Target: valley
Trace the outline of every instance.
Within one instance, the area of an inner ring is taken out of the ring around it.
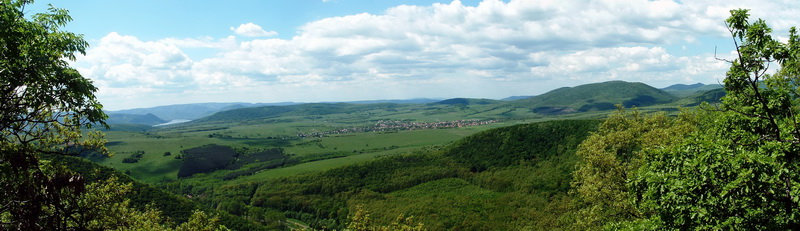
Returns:
[[[710,91],[701,90],[680,96],[642,84],[613,81],[557,90],[538,96],[506,101],[462,98],[420,103],[322,103],[236,107],[178,124],[154,126],[152,122],[134,123],[110,123],[110,130],[104,131],[112,157],[87,157],[93,161],[206,206],[238,216],[251,218],[270,210],[276,220],[290,219],[317,228],[343,228],[350,212],[357,206],[373,213],[376,220],[386,224],[400,214],[413,215],[432,229],[482,229],[491,224],[506,223],[505,228],[533,227],[537,229],[556,225],[547,211],[558,208],[553,199],[566,198],[575,161],[574,149],[618,104],[647,113],[656,112],[677,113],[679,108],[696,105],[703,99],[714,103],[714,98],[701,98]],[[182,105],[170,112],[167,106],[153,111],[138,109],[145,117],[152,118],[157,113],[166,113],[176,120],[188,105]],[[266,220],[249,219],[260,224],[271,223]],[[494,204],[516,204],[497,208]],[[528,214],[522,217],[510,216],[519,213]],[[134,114],[124,114],[126,118],[135,118]]]
[[[445,230],[800,230],[800,80],[800,39],[787,2],[751,5],[753,10],[713,2],[651,1],[540,2],[507,0],[408,2],[383,1],[225,2],[212,1],[172,2],[155,6],[150,2],[126,1],[35,3],[31,0],[6,0],[0,3],[0,55],[0,186],[0,230],[159,230],[170,231],[291,230],[402,231]],[[779,21],[771,28],[766,21]]]
[[[305,159],[298,165],[320,165],[312,162],[324,160],[332,167],[369,160],[374,157],[396,154],[431,145],[443,145],[483,130],[519,124],[561,119],[601,119],[617,104],[629,103],[626,107],[637,106],[642,112],[667,111],[675,114],[678,108],[695,102],[693,95],[680,99],[666,92],[642,84],[614,81],[604,83],[584,85],[571,89],[562,88],[540,96],[508,101],[465,99],[451,99],[428,103],[401,104],[389,103],[324,103],[253,107],[235,106],[227,104],[212,104],[236,109],[220,111],[205,117],[194,118],[195,112],[190,112],[182,116],[179,112],[199,106],[179,105],[171,110],[167,107],[159,107],[152,110],[137,109],[145,117],[154,117],[154,112],[168,115],[173,118],[193,118],[190,122],[154,127],[149,121],[140,124],[120,123],[111,123],[111,130],[105,131],[109,149],[117,155],[106,159],[94,159],[99,163],[131,174],[135,178],[151,183],[175,180],[182,161],[176,158],[184,150],[209,144],[229,146],[241,150],[257,150],[269,148],[281,148],[289,155],[296,159]],[[138,151],[144,152],[147,157],[136,163],[122,163],[123,159]],[[643,98],[660,98],[651,102],[641,102],[638,106],[630,102]],[[565,108],[574,113],[552,113]],[[299,169],[324,169],[295,166]],[[280,168],[267,171],[287,171]],[[340,160],[325,160],[333,158],[347,158]],[[178,155],[162,155],[167,152]],[[266,172],[259,175],[269,177]],[[111,119],[117,115],[111,112]]]

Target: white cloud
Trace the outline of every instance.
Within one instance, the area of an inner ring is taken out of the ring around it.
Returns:
[[[269,37],[273,36],[278,35],[278,33],[274,31],[266,31],[260,26],[253,23],[244,23],[246,24],[242,24],[235,28],[233,27],[229,28],[235,33],[238,35],[249,37]]]
[[[109,33],[78,62],[81,72],[95,80],[101,88],[124,89],[146,89],[146,95],[170,94],[194,100],[211,99],[230,101],[323,101],[386,98],[435,97],[503,97],[511,95],[531,95],[559,87],[616,79],[643,82],[659,86],[675,83],[716,83],[724,74],[728,64],[715,60],[710,52],[716,44],[703,44],[723,40],[722,46],[729,46],[724,21],[730,9],[751,7],[753,18],[761,17],[774,26],[777,35],[786,34],[790,25],[800,25],[799,3],[750,1],[731,2],[719,0],[699,1],[595,0],[534,1],[514,0],[509,2],[486,0],[475,6],[466,6],[458,1],[427,6],[403,5],[388,9],[384,14],[359,14],[321,19],[302,25],[295,36],[289,39],[263,38],[241,41],[232,36],[225,38],[167,38],[155,41],[141,41],[135,37]],[[275,36],[255,24],[247,23],[231,29],[240,36]],[[193,48],[209,48],[216,50],[216,55],[193,60],[183,51]],[[679,47],[710,46],[708,50],[689,52]],[[114,94],[102,90],[101,96]]]

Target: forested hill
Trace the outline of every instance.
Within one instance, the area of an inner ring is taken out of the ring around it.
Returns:
[[[220,111],[224,111],[242,108],[263,106],[292,105],[296,103],[272,103],[268,104],[256,103],[258,104],[250,103],[235,102],[233,103],[203,103],[183,104],[159,106],[147,108],[140,108],[115,111],[109,111],[108,114],[126,114],[141,115],[152,114],[164,120],[168,121],[181,119],[192,120],[204,117]]]
[[[616,104],[621,104],[626,107],[640,107],[673,102],[678,98],[666,92],[642,83],[618,81],[610,81],[608,82],[596,83],[577,86],[560,88],[541,95],[525,99],[515,101],[515,105],[532,107],[544,113],[548,111],[559,112],[589,111],[596,110],[607,110],[614,109]]]
[[[210,116],[197,120],[197,122],[222,121],[240,121],[275,118],[285,116],[314,116],[336,114],[343,114],[367,111],[372,110],[390,110],[403,106],[399,104],[389,103],[361,104],[335,103],[314,103],[312,104],[305,104],[281,106],[270,106],[247,108],[243,108],[232,110],[218,112]]]
[[[479,99],[459,98],[454,98],[450,99],[444,100],[437,102],[434,103],[436,104],[451,105],[473,105],[478,104],[476,105],[489,104],[494,104],[501,103],[501,101],[488,99]]]
[[[133,114],[110,114],[105,123],[112,124],[134,124],[149,125],[151,126],[168,122],[168,121],[162,119],[153,114],[148,113],[143,115]]]
[[[576,146],[582,141],[588,131],[594,130],[596,125],[595,121],[564,120],[562,121],[555,121],[513,126],[489,130],[461,139],[447,149],[444,155],[460,163],[474,171],[483,171],[490,168],[500,168],[517,164],[521,161],[544,160],[553,157],[571,156]]]

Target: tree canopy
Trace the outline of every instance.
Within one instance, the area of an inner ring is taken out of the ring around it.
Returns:
[[[24,7],[32,1],[7,1],[0,2],[0,47],[0,99],[3,103],[0,107],[0,183],[2,189],[0,193],[0,211],[3,215],[3,226],[29,230],[65,228],[71,221],[68,215],[77,204],[73,199],[86,190],[82,177],[62,167],[39,161],[39,154],[65,154],[72,150],[90,149],[105,152],[99,133],[94,133],[88,138],[82,138],[81,128],[90,126],[94,123],[102,123],[106,116],[94,95],[97,89],[90,80],[81,76],[67,61],[75,60],[75,54],[83,54],[87,45],[80,35],[58,29],[71,20],[66,10],[50,7],[48,12],[27,17]]]
[[[772,31],[763,19],[749,21],[748,10],[733,10],[726,23],[736,46],[737,55],[734,60],[722,60],[731,64],[724,81],[727,94],[717,106],[705,104],[697,115],[694,129],[680,137],[664,134],[659,146],[648,146],[642,139],[646,136],[628,135],[626,139],[620,135],[639,131],[639,126],[625,126],[620,131],[604,126],[596,139],[587,139],[581,147],[588,147],[605,139],[619,145],[594,148],[598,154],[589,153],[588,157],[611,156],[605,159],[587,158],[576,174],[578,195],[587,204],[578,207],[583,211],[602,216],[586,216],[577,219],[585,223],[593,222],[606,228],[640,230],[646,229],[757,230],[796,230],[800,222],[798,156],[800,149],[800,129],[797,112],[800,107],[798,58],[800,54],[800,41],[795,28],[791,28],[788,42],[783,43],[771,36]],[[638,160],[618,163],[620,156],[628,156],[631,140]],[[776,62],[780,67],[773,75],[768,71]],[[620,119],[612,116],[607,123]],[[649,124],[648,129],[658,128]]]
[[[86,133],[82,130],[96,124],[105,125],[106,116],[94,94],[98,90],[91,81],[69,65],[69,61],[75,61],[76,55],[84,53],[88,44],[81,35],[60,30],[71,19],[66,10],[52,7],[45,13],[26,15],[25,6],[31,4],[32,0],[1,0],[0,5],[0,51],[0,145],[0,230],[154,230],[171,230],[169,223],[165,223],[159,211],[148,208],[143,212],[128,207],[129,201],[122,196],[131,189],[130,184],[119,184],[113,178],[100,182],[86,182],[85,178],[63,165],[42,159],[42,155],[75,155],[83,151],[107,154],[101,132]],[[197,211],[188,222],[176,227],[177,230],[216,230],[225,228],[218,225],[218,218]]]

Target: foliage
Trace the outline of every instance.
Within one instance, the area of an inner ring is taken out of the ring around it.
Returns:
[[[731,15],[726,22],[736,45],[738,57],[732,61],[730,70],[726,73],[725,86],[727,94],[723,99],[720,111],[710,111],[701,116],[700,129],[678,145],[645,151],[643,157],[644,163],[630,184],[636,204],[645,215],[643,220],[635,220],[627,224],[656,224],[669,229],[719,229],[794,230],[798,229],[800,214],[798,204],[800,193],[797,155],[800,150],[800,130],[796,113],[800,104],[798,93],[798,58],[800,54],[800,41],[795,28],[791,29],[788,43],[782,43],[770,36],[771,30],[763,20],[748,21],[748,10],[731,10]],[[782,68],[773,75],[765,74],[772,61],[777,61]]]
[[[68,65],[68,61],[74,61],[76,53],[83,54],[87,44],[78,34],[58,30],[71,20],[66,10],[51,7],[47,13],[40,13],[28,18],[24,9],[31,1],[17,1],[5,0],[0,3],[0,54],[0,142],[0,215],[3,229],[39,230],[44,229],[63,229],[76,225],[71,218],[86,210],[74,210],[78,205],[76,201],[87,189],[83,178],[61,166],[40,160],[41,153],[68,154],[69,147],[81,147],[73,150],[92,150],[105,153],[100,133],[91,133],[85,139],[80,129],[102,121],[106,117],[93,93],[97,90],[88,79],[83,77],[73,68]]]
[[[129,206],[131,199],[124,197],[132,188],[132,183],[120,183],[113,177],[100,181],[92,181],[65,166],[61,161],[43,160],[54,154],[56,159],[70,155],[81,155],[83,151],[107,154],[101,132],[90,132],[86,138],[82,130],[96,124],[105,125],[106,116],[94,95],[97,90],[89,79],[83,77],[67,62],[75,60],[75,53],[83,54],[87,45],[80,35],[58,30],[71,20],[66,10],[50,7],[48,12],[26,17],[25,6],[33,2],[24,0],[17,1],[3,0],[0,5],[0,63],[0,129],[0,229],[17,230],[170,230],[158,211],[148,207],[141,210]],[[200,220],[214,220],[201,216]]]
[[[627,183],[635,171],[640,167],[642,159],[641,155],[642,150],[657,149],[682,141],[687,134],[694,130],[696,123],[694,116],[688,112],[684,112],[677,118],[670,118],[662,113],[651,115],[643,115],[636,110],[627,112],[621,107],[600,125],[599,130],[591,135],[580,144],[577,153],[581,159],[577,169],[573,174],[574,178],[572,184],[578,199],[577,211],[579,219],[574,223],[576,229],[597,229],[609,222],[626,220],[642,216],[631,202]]]
[[[185,223],[181,224],[175,228],[175,231],[223,231],[228,230],[225,226],[219,225],[220,219],[215,216],[210,216],[201,211],[197,210],[192,214],[189,220]]]
[[[475,135],[460,140],[443,154],[467,166],[473,171],[477,172],[486,170],[493,167],[503,167],[518,163],[525,160],[537,160],[544,159],[552,155],[561,155],[565,153],[573,153],[575,147],[587,136],[589,131],[596,126],[597,121],[565,120],[518,125],[485,131]]]
[[[178,173],[178,177],[188,177],[197,173],[205,173],[224,168],[235,161],[235,159],[238,154],[232,149],[230,147],[218,145],[207,145],[205,146],[189,149],[182,151],[183,155],[183,162]]]
[[[345,230],[360,231],[387,231],[391,230],[404,231],[419,231],[426,230],[423,224],[421,223],[414,224],[413,217],[404,217],[403,215],[399,215],[390,225],[386,226],[381,226],[373,225],[368,211],[364,210],[362,206],[357,206],[352,217]]]
[[[700,92],[685,98],[681,101],[686,103],[683,105],[692,107],[701,105],[702,103],[717,104],[721,103],[723,98],[726,94],[724,87],[723,88],[715,89],[704,91],[700,91]]]
[[[120,193],[121,200],[130,201],[126,204],[132,208],[127,211],[143,211],[148,212],[151,210],[158,211],[159,215],[165,220],[180,223],[184,223],[190,220],[195,210],[199,210],[210,214],[212,210],[199,205],[183,196],[174,195],[165,191],[132,179],[128,176],[120,173],[110,168],[99,165],[84,159],[67,156],[55,155],[45,155],[44,159],[58,165],[63,165],[85,177],[85,182],[107,182],[111,179],[115,179],[113,184],[125,186],[120,189],[116,189],[110,186],[109,190],[114,190],[114,192],[106,194]],[[216,216],[220,217],[222,225],[238,230],[263,230],[264,228],[249,222],[240,217],[234,216],[221,211],[216,211]],[[129,188],[126,193],[121,193],[123,188]],[[164,227],[168,227],[169,224],[163,223]],[[121,216],[130,214],[121,214]]]
[[[144,151],[136,151],[129,156],[123,159],[122,162],[123,163],[135,163],[142,159],[143,155],[145,154]]]
[[[536,108],[541,111],[550,108],[569,108],[573,111],[613,110],[615,104],[622,104],[626,107],[640,107],[658,104],[668,103],[676,100],[676,97],[668,93],[642,83],[630,83],[622,81],[608,81],[610,82],[597,83],[582,85],[570,88],[566,87],[553,90],[544,94],[526,99],[515,101],[515,104],[524,106],[530,108]]]

